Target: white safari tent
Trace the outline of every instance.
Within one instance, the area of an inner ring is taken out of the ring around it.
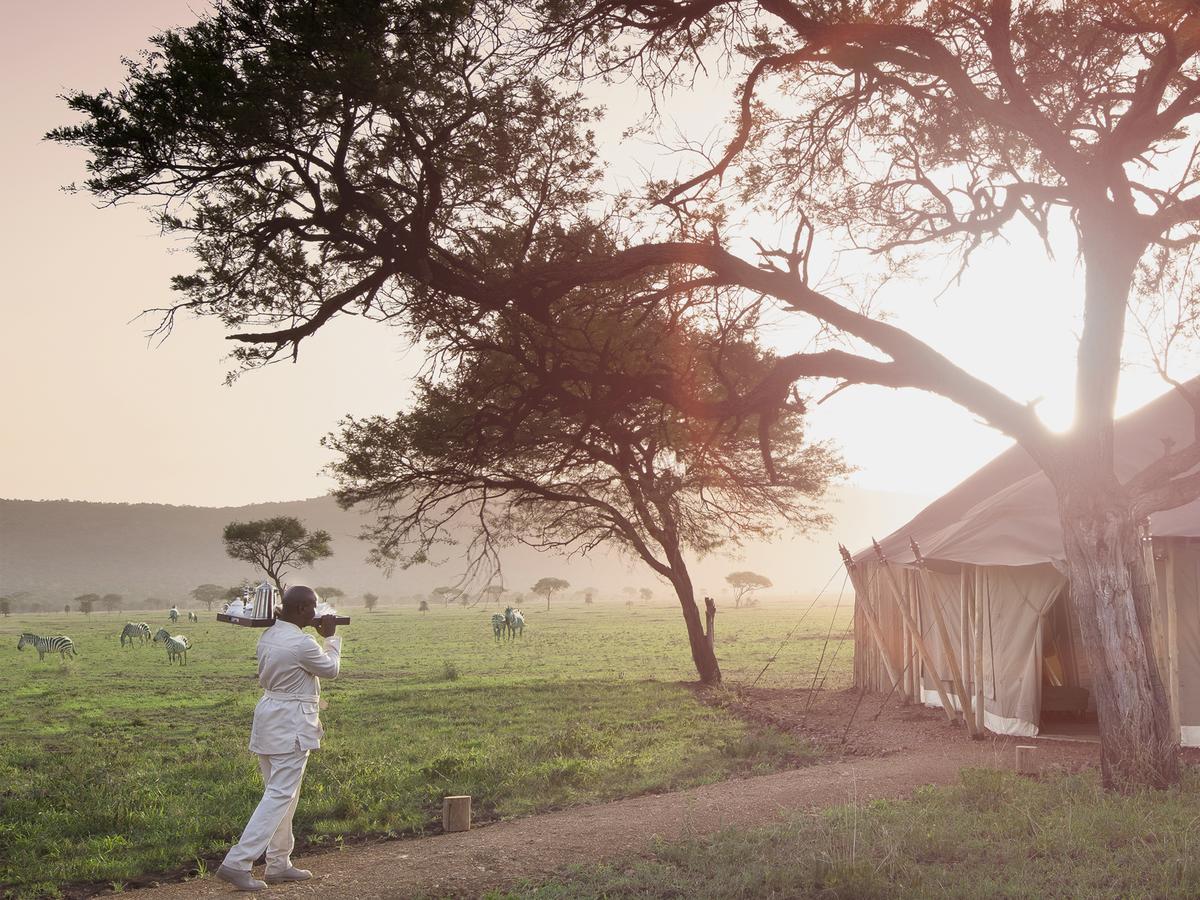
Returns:
[[[1029,456],[1015,445],[874,546],[850,555],[844,551],[856,593],[855,634],[855,683],[932,706],[963,710],[970,731],[1034,736],[1048,724],[1095,718],[1089,664],[1080,649],[1079,630],[1068,601],[1064,553],[1053,488]],[[1200,500],[1153,516],[1142,542],[1151,566],[1154,637],[1160,668],[1184,746],[1200,746]],[[1173,391],[1118,421],[1116,428],[1117,477],[1125,479],[1164,452],[1164,440],[1181,447],[1192,439],[1192,413]]]

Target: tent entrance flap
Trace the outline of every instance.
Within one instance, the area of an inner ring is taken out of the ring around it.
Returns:
[[[1078,622],[1070,603],[1068,588],[1064,584],[1041,620],[1041,694],[1039,726],[1042,733],[1081,735],[1097,733],[1098,725],[1091,688],[1092,681],[1086,654],[1081,650],[1082,642]]]

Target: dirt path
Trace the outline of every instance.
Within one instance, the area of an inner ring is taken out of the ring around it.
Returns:
[[[521,879],[548,875],[568,865],[590,863],[647,850],[655,838],[673,840],[710,833],[731,825],[765,825],[792,812],[856,801],[906,796],[921,785],[953,783],[964,766],[1012,767],[1015,739],[996,738],[972,743],[937,712],[900,706],[870,721],[873,707],[862,711],[864,721],[854,727],[846,744],[859,754],[801,769],[505,821],[464,833],[391,841],[299,858],[297,864],[315,871],[315,880],[304,884],[271,887],[269,897],[392,898],[476,896],[487,889],[507,886]],[[745,698],[748,712],[804,734],[841,739],[853,694],[831,695],[801,719],[802,699],[778,691]],[[1084,743],[1034,741],[1044,767],[1074,769],[1096,764],[1099,747]],[[138,900],[166,900],[235,894],[212,877],[137,891]]]

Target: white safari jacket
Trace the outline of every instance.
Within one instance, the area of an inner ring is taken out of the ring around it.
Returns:
[[[262,636],[257,646],[258,678],[264,692],[254,711],[249,749],[256,754],[289,754],[296,749],[310,750],[319,748],[323,730],[319,720],[320,677],[337,678],[340,666],[340,637],[327,638],[325,649],[312,637],[290,622],[278,620]]]

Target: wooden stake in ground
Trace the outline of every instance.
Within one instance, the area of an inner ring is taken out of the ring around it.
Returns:
[[[956,715],[950,704],[929,651],[917,627],[905,605],[901,590],[878,542],[873,539],[873,545],[879,561],[881,569],[885,574],[889,585],[892,589],[893,597],[909,629],[921,658],[925,665],[933,675],[936,689],[948,719],[951,723],[955,723]]]
[[[448,832],[462,832],[470,829],[471,815],[471,795],[457,795],[455,796],[446,796],[443,801],[443,831]]]
[[[1016,762],[1015,760],[1016,772],[1021,775],[1039,775],[1039,766],[1036,754],[1038,748],[1034,745],[1018,745],[1015,749]]]
[[[950,635],[946,626],[940,604],[934,593],[931,580],[918,544],[910,535],[910,545],[917,564],[917,570],[928,600],[950,670],[951,678],[962,710],[964,723],[970,736],[977,739],[981,736],[976,731],[970,698],[965,688],[960,667]]]

